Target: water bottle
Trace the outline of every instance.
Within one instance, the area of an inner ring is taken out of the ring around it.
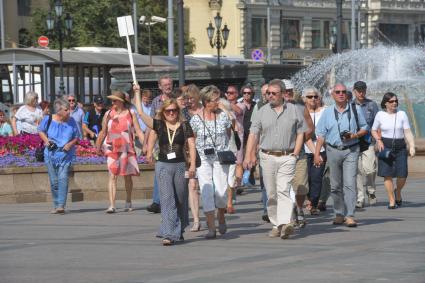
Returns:
[[[250,170],[245,170],[243,174],[242,182],[244,186],[246,186],[250,185],[249,179],[250,175]]]

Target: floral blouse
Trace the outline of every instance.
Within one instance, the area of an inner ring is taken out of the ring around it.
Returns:
[[[215,152],[228,150],[229,142],[228,130],[231,126],[231,122],[225,112],[221,112],[216,116],[216,120],[210,120],[212,121],[204,120],[203,122],[202,114],[196,115],[193,116],[190,121],[191,126],[196,136],[196,148],[199,154],[202,159],[211,158],[216,158],[216,154],[207,156],[203,153],[205,149],[214,149]]]

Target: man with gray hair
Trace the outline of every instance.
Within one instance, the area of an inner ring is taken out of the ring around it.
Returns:
[[[348,102],[347,89],[343,83],[337,83],[332,91],[332,95],[336,104],[325,109],[316,127],[316,132],[317,140],[314,157],[314,164],[319,167],[323,162],[320,153],[322,146],[326,143],[326,152],[330,173],[331,193],[335,214],[334,225],[341,225],[345,223],[347,227],[356,227],[357,223],[354,219],[355,207],[357,198],[356,185],[356,180],[359,152],[359,138],[367,134],[368,126],[366,122],[361,108]]]
[[[293,215],[293,205],[290,195],[290,186],[295,173],[295,168],[297,160],[303,144],[303,135],[306,129],[303,113],[294,105],[290,103],[285,103],[284,99],[285,85],[279,80],[273,80],[269,82],[267,92],[269,103],[258,110],[252,122],[248,139],[244,162],[244,166],[247,170],[251,168],[257,163],[256,150],[257,144],[259,141],[260,155],[260,164],[263,170],[263,177],[268,199],[267,204],[268,216],[273,227],[269,234],[270,237],[280,237],[285,240],[294,232],[294,228],[291,222]]]
[[[78,129],[78,138],[81,139],[83,138],[83,131],[82,127],[84,118],[84,111],[78,106],[77,101],[75,94],[69,94],[64,98],[69,102],[70,108],[70,114],[71,116],[75,121],[77,125]]]

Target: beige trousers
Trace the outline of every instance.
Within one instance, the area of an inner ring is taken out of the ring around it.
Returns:
[[[291,183],[294,177],[296,164],[296,158],[293,156],[285,156],[277,157],[260,152],[260,164],[262,169],[264,185],[266,190],[268,199],[267,204],[267,211],[271,224],[276,228],[282,225],[285,225],[291,222],[293,211],[293,203],[290,197],[290,191]]]
[[[377,167],[377,162],[376,158],[374,145],[370,145],[368,150],[360,153],[359,157],[357,177],[357,201],[363,203],[365,202],[366,194],[366,187],[367,189],[367,194],[375,194],[376,188],[375,182]]]

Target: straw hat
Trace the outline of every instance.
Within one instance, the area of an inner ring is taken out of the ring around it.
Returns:
[[[127,103],[128,102],[126,97],[125,93],[118,91],[114,91],[112,95],[107,96],[108,99],[114,100],[118,100],[124,103]]]

